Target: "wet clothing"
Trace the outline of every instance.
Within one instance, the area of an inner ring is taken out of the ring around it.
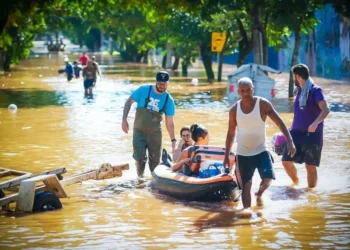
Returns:
[[[79,60],[80,61],[82,66],[87,66],[89,58],[87,55],[82,55]]]
[[[166,116],[174,116],[175,114],[175,106],[174,101],[171,95],[166,92],[165,92],[161,94],[157,94],[154,90],[154,85],[143,85],[133,92],[131,96],[134,101],[137,102],[137,109],[140,108],[146,108],[154,111],[159,112],[160,109],[164,108],[163,114],[164,112]],[[167,98],[168,98],[167,105],[164,105]],[[147,105],[145,106],[146,102],[147,100]]]
[[[267,150],[266,139],[266,135],[265,122],[262,120],[260,112],[260,98],[256,97],[255,105],[252,111],[248,114],[243,113],[241,106],[241,101],[237,102],[237,113],[236,117],[237,125],[237,155],[250,156],[256,155],[262,152]]]
[[[316,166],[318,167],[320,164],[322,148],[322,146],[315,144],[295,144],[296,150],[296,154],[292,157],[291,158],[289,154],[288,156],[287,144],[285,142],[283,145],[283,152],[282,161],[293,161],[300,164],[305,163],[309,165]]]
[[[73,78],[74,72],[73,65],[69,62],[67,62],[65,68],[65,72],[67,76],[67,80],[69,81]]]
[[[256,169],[258,169],[261,179],[268,178],[275,179],[275,175],[273,169],[273,158],[267,150],[266,139],[266,122],[262,120],[260,110],[260,97],[254,97],[256,100],[253,110],[248,114],[243,113],[241,106],[241,101],[237,102],[237,111],[236,115],[237,127],[237,144],[236,169],[235,169],[240,188],[243,188],[245,183],[251,180]]]
[[[235,170],[238,182],[241,188],[249,181],[252,180],[253,174],[254,176],[255,169],[258,169],[259,174],[262,179],[267,178],[271,179],[275,179],[275,174],[273,168],[273,163],[274,161],[271,155],[268,151],[265,151],[253,156],[248,156],[236,155],[236,168]]]
[[[89,65],[83,69],[84,84],[84,88],[86,89],[91,87],[93,86],[94,80],[96,77],[96,70],[95,66],[91,64],[92,65]]]
[[[308,127],[314,122],[321,112],[321,110],[318,105],[319,102],[325,100],[323,93],[321,88],[315,84],[311,84],[311,85],[306,103],[306,106],[301,109],[300,107],[300,101],[301,89],[299,89],[294,103],[294,117],[291,129],[290,130],[291,135],[296,148],[296,154],[292,157],[288,156],[287,147],[285,144],[283,151],[282,161],[293,161],[300,164],[303,163],[314,166],[320,166],[321,155],[323,144],[323,129],[324,125],[323,121],[320,123],[318,125],[315,132],[308,132]]]
[[[73,66],[74,71],[74,75],[77,79],[78,78],[80,77],[80,73],[82,69],[79,65],[74,65],[76,66]]]
[[[160,161],[162,133],[161,130],[156,130],[152,132],[145,133],[139,130],[134,129],[133,140],[133,158],[140,163],[137,167],[138,176],[142,176],[145,169],[145,165],[147,161],[146,151],[148,148],[148,155],[150,171],[153,172],[156,166],[158,166]]]
[[[92,79],[87,79],[85,80],[84,81],[84,89],[87,89],[93,86],[94,80]]]
[[[294,117],[292,125],[290,131],[295,145],[296,144],[316,144],[322,146],[323,144],[323,129],[324,125],[323,121],[319,124],[315,132],[308,134],[308,127],[314,122],[321,112],[321,110],[318,105],[319,102],[325,100],[322,90],[318,85],[312,84],[309,93],[306,104],[306,105],[302,110],[299,106],[299,101],[301,93],[301,89],[300,88],[295,99],[294,106]]]
[[[147,162],[146,150],[148,150],[148,155],[150,171],[152,172],[158,164],[159,166],[161,151],[162,130],[161,128],[162,116],[164,112],[168,116],[175,116],[175,106],[174,101],[170,94],[167,92],[160,94],[155,93],[152,85],[146,85],[138,88],[131,96],[132,99],[137,102],[137,108],[134,122],[133,145],[133,157],[136,161],[137,172],[139,177],[143,176],[146,160]]]

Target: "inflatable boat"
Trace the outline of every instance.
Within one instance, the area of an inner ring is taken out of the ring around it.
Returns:
[[[207,178],[202,178],[187,176],[181,173],[171,171],[171,169],[165,165],[161,164],[156,167],[152,174],[152,187],[162,193],[179,199],[191,201],[205,201],[209,202],[213,201],[232,200],[237,200],[236,194],[236,192],[232,192],[238,187],[236,177],[230,174],[222,174]]]

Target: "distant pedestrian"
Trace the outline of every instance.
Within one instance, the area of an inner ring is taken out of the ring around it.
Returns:
[[[79,60],[81,64],[83,67],[87,66],[89,59],[89,58],[84,51],[83,53]]]
[[[67,56],[64,60],[66,64],[65,68],[65,72],[67,79],[67,81],[71,81],[74,75],[74,71],[73,66],[70,62],[68,57]]]
[[[79,66],[77,61],[74,61],[73,64],[74,74],[75,78],[79,78],[80,77],[80,73],[82,70],[82,69],[80,65]]]
[[[317,184],[317,168],[320,164],[323,141],[323,122],[330,112],[327,102],[320,87],[313,82],[309,75],[309,68],[304,64],[297,64],[291,68],[293,73],[294,83],[296,87],[297,94],[294,103],[294,117],[290,132],[296,147],[296,153],[293,157],[284,152],[282,159],[282,163],[287,173],[294,183],[294,184],[299,185],[299,180],[296,169],[293,162],[301,164],[304,163],[307,171],[308,188],[314,188]]]
[[[96,77],[96,68],[93,63],[92,61],[88,61],[88,63],[86,67],[83,70],[84,83],[85,95],[87,97],[92,97],[93,94],[92,91],[93,84]]]
[[[94,56],[92,56],[91,59],[93,63],[96,68],[96,69],[97,75],[100,75],[99,76],[101,81],[102,79],[100,68],[98,62],[96,61],[96,57]],[[94,83],[93,85],[95,88],[97,80],[97,76],[96,77],[94,80]]]

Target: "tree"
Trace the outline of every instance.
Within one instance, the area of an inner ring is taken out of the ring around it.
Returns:
[[[291,62],[291,66],[295,65],[298,57],[301,39],[301,33],[307,33],[309,30],[314,28],[318,21],[315,16],[315,11],[323,8],[322,1],[312,0],[287,0],[283,1],[275,1],[274,7],[276,11],[274,13],[274,17],[276,21],[282,23],[291,30],[294,31],[295,43]],[[288,94],[289,98],[293,97],[293,90],[294,88],[292,72],[290,72],[289,83],[289,87]]]
[[[187,12],[182,9],[177,9],[173,8],[171,11],[166,23],[167,31],[167,39],[166,39],[173,48],[175,55],[175,63],[177,58],[182,60],[182,74],[187,76],[187,70],[188,66],[198,58],[198,43],[197,39],[201,32],[201,28],[199,27],[200,21],[199,17],[191,14]]]
[[[17,4],[18,9],[10,14],[0,36],[0,58],[2,63],[1,67],[6,71],[10,71],[10,65],[13,63],[17,63],[21,60],[25,59],[29,54],[32,46],[32,42],[35,36],[33,31],[38,30],[45,29],[44,16],[40,12],[38,8],[34,7],[29,10],[25,9],[26,5]]]

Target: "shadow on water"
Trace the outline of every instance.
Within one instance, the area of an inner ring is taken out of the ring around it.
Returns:
[[[188,83],[190,86],[192,78],[191,77],[185,78],[181,78],[175,77],[177,78],[171,78],[169,85],[170,83],[170,85],[174,83]],[[155,80],[154,73],[149,79],[139,80],[132,80],[132,83],[141,83],[148,82],[152,84],[156,83],[155,82]],[[202,83],[206,83],[206,79],[202,78],[196,78]]]
[[[58,91],[36,90],[11,90],[5,89],[0,91],[0,108],[7,108],[9,104],[14,103],[19,107],[24,108],[35,108],[49,106],[77,106],[95,103],[93,99],[91,100],[84,98],[82,91]],[[195,109],[197,108],[206,109],[214,108],[225,109],[229,108],[233,103],[228,101],[226,94],[226,88],[219,88],[206,91],[198,91],[194,93],[172,92],[172,95],[178,108]],[[104,91],[97,91],[95,95],[94,99],[102,98],[108,98],[110,103],[114,103],[118,100],[130,94],[128,91],[120,91],[116,92]],[[285,98],[274,98],[271,102],[278,112],[288,113],[293,111],[293,100],[289,100]],[[330,102],[329,104],[331,112],[350,112],[350,105],[337,102],[334,103]],[[143,82],[141,81],[132,81],[135,82]]]
[[[257,224],[255,223],[261,223],[265,221],[260,212],[254,212],[250,215],[245,215],[242,209],[237,210],[231,211],[209,212],[201,216],[193,222],[194,229],[188,231],[188,233],[200,233],[206,230],[213,228],[224,228],[228,227],[231,228],[237,226]]]
[[[121,99],[128,93],[123,91],[118,92],[100,91],[95,93],[93,98],[85,98],[83,91],[58,91],[36,90],[14,90],[16,91],[8,90],[0,90],[0,108],[7,108],[9,104],[14,103],[20,108],[36,108],[50,106],[78,106],[97,103],[96,106],[102,106],[99,103],[98,99],[109,100],[108,103],[103,102],[103,106],[106,107],[112,106]]]
[[[288,186],[271,186],[269,189],[270,194],[269,195],[269,196],[272,201],[289,200],[297,200],[306,199],[306,195],[307,195],[309,191],[308,188],[296,188]]]
[[[6,90],[2,90],[0,93],[0,108],[7,108],[10,103],[15,103],[18,107],[25,108],[34,108],[46,106],[62,106],[69,105],[69,100],[68,102],[67,96],[65,92],[50,91],[40,90],[34,90],[30,91],[26,90],[18,90],[14,91]]]
[[[92,191],[96,192],[100,192],[102,193],[107,192],[115,194],[119,194],[128,190],[130,190],[144,188],[150,189],[150,181],[145,182],[144,185],[140,185],[137,180],[129,180],[131,181],[127,181],[115,184],[111,184],[106,186],[97,188],[94,190]]]
[[[118,70],[110,70],[106,71],[106,70],[102,73],[105,75],[113,75],[122,74],[126,74],[130,76],[139,76],[140,74],[140,70],[134,69],[136,70],[125,69],[122,69]],[[154,73],[152,72],[148,72],[148,74],[145,74],[142,76],[146,77],[150,77],[154,78]]]

